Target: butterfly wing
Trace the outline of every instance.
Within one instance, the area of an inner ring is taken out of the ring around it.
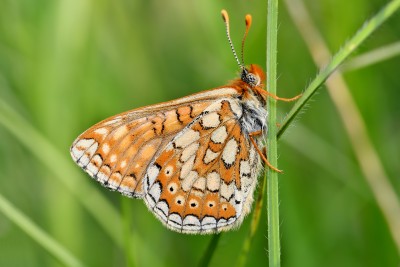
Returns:
[[[187,233],[213,233],[231,229],[241,223],[245,215],[249,212],[260,164],[259,156],[249,141],[247,136],[242,131],[239,119],[242,115],[242,111],[238,101],[228,97],[227,99],[220,99],[209,106],[196,118],[174,137],[160,154],[150,165],[144,179],[144,199],[149,209],[168,227],[175,231]]]
[[[234,88],[219,88],[189,96],[179,99],[126,112],[107,119],[91,127],[77,138],[72,145],[70,150],[72,159],[93,178],[112,190],[116,190],[127,196],[139,198],[143,196],[143,178],[151,161],[156,157],[173,138],[177,134],[205,109],[221,96],[231,96],[238,93]]]

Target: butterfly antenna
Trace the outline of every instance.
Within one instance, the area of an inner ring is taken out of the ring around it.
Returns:
[[[250,27],[251,27],[252,19],[251,15],[247,14],[245,18],[246,29],[242,40],[241,53],[241,57],[242,63],[244,66],[244,49],[245,41],[247,37]]]
[[[227,11],[223,9],[221,12],[222,17],[224,21],[226,28],[226,33],[228,40],[229,43],[232,51],[237,62],[240,68],[242,69],[246,68],[244,66],[239,60],[232,42],[230,35],[229,21],[229,17]]]

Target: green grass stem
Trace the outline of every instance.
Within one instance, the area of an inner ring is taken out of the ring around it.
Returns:
[[[60,261],[63,265],[67,266],[76,267],[81,267],[85,266],[82,262],[73,255],[64,247],[49,235],[33,222],[25,215],[15,207],[5,198],[0,194],[0,211],[9,219],[23,230],[27,234],[51,254]]]
[[[361,28],[332,58],[325,68],[323,68],[307,87],[302,96],[295,104],[284,119],[278,132],[278,138],[280,138],[287,129],[290,124],[296,117],[311,98],[326,80],[338,67],[342,63],[381,25],[399,9],[400,5],[400,0],[395,0],[390,2],[385,6],[374,16],[361,27]],[[294,5],[295,1],[290,1],[290,5]]]
[[[220,233],[212,236],[210,241],[208,245],[204,254],[203,254],[201,259],[198,265],[200,267],[208,267],[212,259],[218,243],[221,236],[221,233]]]
[[[279,216],[278,173],[267,167],[266,168],[264,179],[266,179],[267,191],[268,243],[269,265],[271,267],[280,267],[280,251]],[[277,67],[277,58],[278,6],[278,0],[268,0],[267,29],[267,59],[266,63],[267,69],[267,78],[268,76],[266,87],[269,92],[276,95]],[[269,162],[274,166],[278,168],[277,151],[276,121],[277,122],[276,100],[272,98],[268,98],[267,108],[268,112],[267,154]]]
[[[386,173],[381,160],[370,138],[366,124],[356,104],[344,79],[338,70],[327,82],[328,91],[332,100],[336,107],[341,118],[364,177],[369,186],[384,217],[388,225],[389,230],[397,247],[398,253],[400,256],[400,203],[397,195]],[[297,1],[297,7],[295,11],[290,3],[288,6],[294,20],[298,23],[306,25],[306,30],[300,29],[301,32],[317,65],[321,66],[330,56],[329,50],[322,36],[313,23],[304,5],[301,1]],[[396,0],[387,4],[371,21],[375,21],[374,25],[379,25],[400,7],[400,1]],[[314,49],[315,46],[319,47],[318,52]],[[378,22],[376,18],[381,18]]]

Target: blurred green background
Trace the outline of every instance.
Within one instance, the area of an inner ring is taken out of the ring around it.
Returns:
[[[142,200],[130,200],[100,186],[74,164],[69,155],[69,146],[78,135],[93,124],[109,116],[134,108],[180,97],[206,89],[223,85],[236,77],[238,69],[228,45],[220,13],[223,7],[230,13],[232,38],[238,50],[244,30],[244,14],[253,14],[253,24],[245,49],[245,62],[265,66],[266,20],[266,1],[256,0],[183,1],[73,0],[2,0],[0,11],[0,95],[2,108],[10,107],[19,114],[45,138],[40,140],[17,122],[14,134],[0,124],[0,194],[87,266],[125,266],[133,262],[138,266],[193,266],[199,262],[212,236],[182,235],[166,229],[147,210]],[[279,167],[286,172],[280,176],[280,196],[282,259],[283,266],[399,266],[399,254],[385,220],[361,172],[342,122],[326,90],[322,89],[309,105],[307,109],[279,142]],[[367,129],[394,189],[399,195],[400,153],[400,57],[392,57],[377,64],[345,73],[345,78],[367,125]],[[309,52],[282,2],[280,6],[278,52],[278,94],[283,97],[291,97],[301,92],[315,76],[318,70],[312,60]],[[327,1],[307,0],[306,5],[333,53],[337,51],[350,36],[386,2],[381,0],[331,0]],[[64,266],[58,260],[0,212],[0,266]],[[234,266],[249,228],[250,216],[238,230],[222,234],[210,266]],[[367,40],[356,53],[360,54],[400,40],[400,17],[395,15]],[[257,234],[248,257],[247,266],[267,266],[267,218],[264,209]],[[280,103],[280,120],[293,104]],[[100,214],[97,220],[82,203],[87,203]],[[113,226],[111,234],[103,228],[102,222]]]

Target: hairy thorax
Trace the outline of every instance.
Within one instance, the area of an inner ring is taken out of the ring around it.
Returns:
[[[266,122],[267,116],[267,111],[264,104],[255,96],[251,96],[251,100],[240,101],[239,103],[242,108],[242,115],[240,119],[240,124],[242,128],[247,134],[256,132],[261,130],[265,134],[267,130],[267,126]]]

